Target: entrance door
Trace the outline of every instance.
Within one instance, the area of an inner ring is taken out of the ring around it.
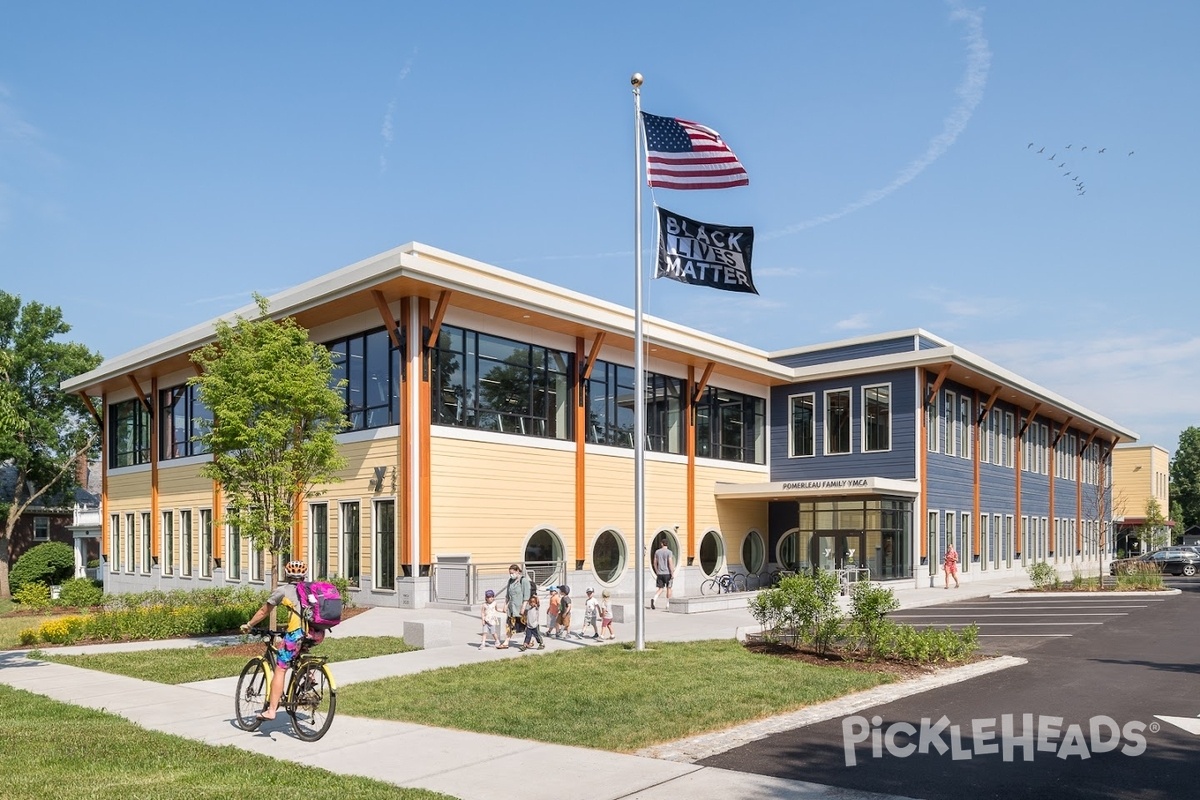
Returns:
[[[813,543],[812,561],[820,570],[831,570],[852,567],[866,566],[865,535],[862,531],[840,531],[814,536]]]

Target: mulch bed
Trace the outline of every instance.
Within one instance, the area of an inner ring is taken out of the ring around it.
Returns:
[[[787,644],[764,642],[747,642],[745,646],[749,650],[756,653],[805,662],[817,666],[831,666],[865,672],[884,673],[894,676],[898,680],[902,680],[929,675],[941,669],[942,665],[918,664],[890,659],[864,660],[855,654],[836,651],[820,654],[806,648],[795,648]],[[969,663],[987,658],[976,653],[960,663]]]

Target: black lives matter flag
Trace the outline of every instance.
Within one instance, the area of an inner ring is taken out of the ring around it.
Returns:
[[[734,227],[699,222],[659,207],[658,212],[658,252],[655,278],[665,277],[688,284],[701,285],[723,290],[758,294],[753,284],[751,273],[751,258],[754,232],[752,227]]]

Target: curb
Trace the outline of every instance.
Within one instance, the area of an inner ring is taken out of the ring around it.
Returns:
[[[1175,588],[1150,591],[1110,591],[1106,590],[1084,591],[1030,592],[1012,590],[989,595],[990,599],[1032,598],[1047,598],[1066,599],[1073,598],[1084,599],[1118,597],[1160,597],[1180,595],[1182,590]]]
[[[645,748],[634,753],[639,756],[688,763],[693,763],[772,735],[840,717],[869,708],[966,680],[1028,663],[1027,659],[1013,656],[1002,656],[958,667],[941,670],[933,674],[892,684],[887,684],[788,713],[714,732]]]

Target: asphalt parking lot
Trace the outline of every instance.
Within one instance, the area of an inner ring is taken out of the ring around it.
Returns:
[[[1200,749],[1200,637],[1194,636],[1200,612],[1200,577],[1166,580],[1183,593],[1165,598],[1081,596],[1057,598],[1007,596],[904,611],[894,618],[921,626],[979,624],[984,651],[995,654],[1010,653],[1028,659],[1027,664],[906,698],[853,715],[774,735],[707,759],[702,764],[899,797],[957,800],[967,793],[973,798],[1130,798],[1158,800],[1200,796],[1195,787],[1195,758]]]

